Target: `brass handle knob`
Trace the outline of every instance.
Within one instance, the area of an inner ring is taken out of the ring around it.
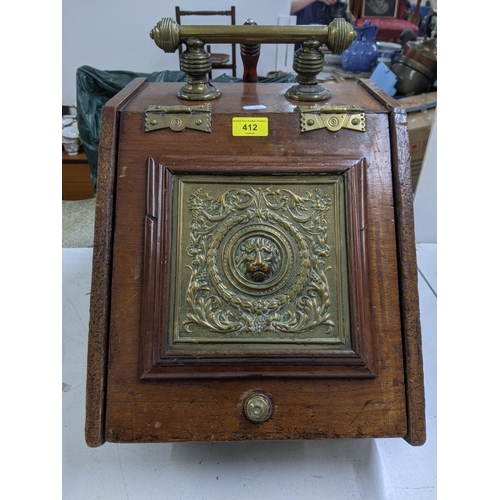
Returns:
[[[211,70],[211,56],[204,48],[205,43],[238,43],[244,46],[258,46],[265,43],[301,43],[304,47],[294,54],[294,69],[297,73],[298,84],[287,90],[286,97],[301,101],[317,101],[329,99],[331,96],[328,90],[319,85],[316,78],[323,68],[324,56],[318,48],[324,43],[333,54],[340,54],[351,45],[357,36],[353,26],[341,18],[336,18],[327,26],[261,26],[254,24],[235,25],[199,26],[180,25],[170,18],[163,18],[150,32],[150,36],[155,42],[157,46],[166,52],[175,52],[184,42],[187,50],[181,54],[181,68],[188,76],[187,84],[177,93],[179,98],[190,100],[208,100],[220,97],[220,91],[209,82],[206,76]]]
[[[170,18],[163,18],[150,32],[150,36],[160,48],[166,52],[175,52],[181,43],[185,42],[190,38],[197,38],[206,43],[241,43],[245,44],[294,43],[300,43],[313,38],[326,45],[333,54],[340,54],[352,44],[356,37],[356,33],[352,25],[341,18],[336,18],[327,26],[288,26],[232,25],[194,26],[180,25]]]
[[[270,399],[266,395],[262,394],[255,394],[247,399],[244,405],[244,409],[245,415],[251,422],[256,423],[260,423],[264,422],[270,418],[272,411],[272,404]]]

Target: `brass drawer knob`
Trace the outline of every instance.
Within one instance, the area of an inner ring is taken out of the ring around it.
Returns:
[[[272,404],[269,398],[262,394],[258,394],[250,397],[246,400],[244,407],[244,411],[246,416],[251,422],[256,423],[261,423],[265,421],[270,417],[272,410]]]

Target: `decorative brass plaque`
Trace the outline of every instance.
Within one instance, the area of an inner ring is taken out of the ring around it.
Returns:
[[[211,132],[211,115],[212,107],[210,103],[198,106],[167,106],[153,105],[148,107],[145,112],[145,132],[149,132],[168,128],[176,132],[181,132],[187,128],[207,132]]]
[[[331,132],[337,132],[342,128],[365,132],[365,116],[364,109],[356,105],[344,106],[336,106],[326,105],[322,107],[314,106],[298,106],[301,116],[301,123],[300,121],[301,132],[306,132],[326,128]]]
[[[173,202],[173,220],[178,222],[173,229],[169,323],[167,344],[172,348],[215,349],[232,345],[236,349],[269,348],[348,349],[351,345],[349,318],[349,300],[346,240],[345,188],[343,175],[329,175],[257,176],[205,176],[175,175]]]

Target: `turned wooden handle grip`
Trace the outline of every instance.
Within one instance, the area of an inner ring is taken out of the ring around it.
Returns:
[[[257,83],[258,81],[257,66],[260,55],[261,45],[259,44],[240,44],[240,53],[244,68],[242,81],[248,83]],[[254,26],[258,24],[251,19],[249,19],[243,25],[252,25]]]

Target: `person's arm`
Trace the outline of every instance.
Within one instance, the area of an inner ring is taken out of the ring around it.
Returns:
[[[291,15],[292,15],[306,7],[312,3],[316,1],[320,1],[328,5],[332,5],[332,4],[336,3],[337,0],[292,0],[291,3],[291,12],[290,10]]]

